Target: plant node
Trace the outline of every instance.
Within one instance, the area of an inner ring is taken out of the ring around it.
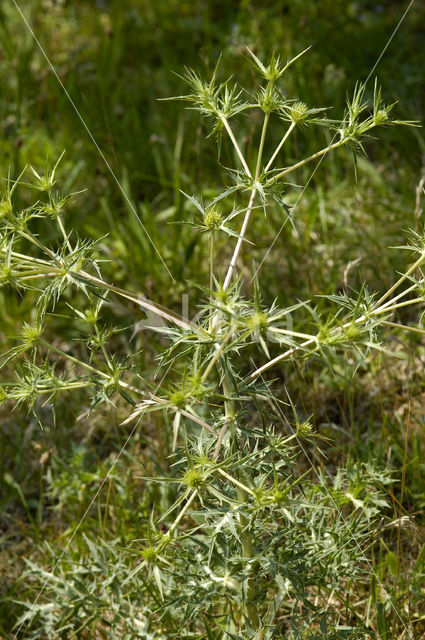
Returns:
[[[206,478],[204,473],[198,468],[191,468],[186,471],[183,477],[183,483],[189,487],[193,489],[200,489],[205,483]]]
[[[203,223],[207,230],[212,231],[218,229],[222,223],[223,219],[222,215],[216,206],[212,206],[204,212],[203,219]]]
[[[24,323],[21,330],[21,338],[24,343],[28,346],[32,346],[36,344],[39,340],[41,336],[43,329],[39,323],[35,322],[33,323]]]

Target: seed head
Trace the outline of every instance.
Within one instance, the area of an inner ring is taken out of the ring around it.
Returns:
[[[33,322],[35,323],[24,323],[21,332],[21,339],[27,346],[31,346],[35,345],[38,341],[42,333],[42,327],[39,323]]]
[[[9,216],[12,212],[12,205],[9,199],[5,198],[7,199],[2,199],[0,202],[0,219]]]
[[[143,559],[144,560],[150,564],[155,564],[156,562],[158,553],[156,548],[151,546],[147,546],[149,547],[145,547],[141,552],[141,555]]]
[[[221,214],[215,205],[204,212],[203,219],[203,223],[206,229],[210,231],[214,230],[219,228],[222,223],[223,219]]]
[[[361,330],[359,326],[355,324],[352,324],[344,330],[347,337],[350,341],[354,341],[358,339],[359,338],[361,334]]]
[[[0,264],[0,286],[4,284],[11,283],[12,281],[12,269],[10,265],[4,262]]]
[[[267,330],[268,326],[268,320],[267,316],[264,312],[260,311],[256,311],[253,315],[249,317],[248,321],[248,325],[252,332],[256,332],[263,333]]]
[[[375,126],[376,125],[380,125],[385,123],[389,121],[389,116],[386,110],[384,109],[380,109],[376,112],[375,112],[373,117]]]
[[[186,396],[184,392],[180,390],[176,391],[170,395],[170,401],[172,405],[178,408],[182,408],[185,406],[186,402]]]
[[[98,310],[94,308],[88,308],[83,314],[83,320],[89,324],[96,324],[96,323],[98,319]]]
[[[300,101],[293,104],[290,108],[290,116],[293,122],[296,123],[300,122],[304,120],[308,117],[308,109],[307,105],[303,102]]]
[[[203,473],[200,469],[193,468],[187,470],[183,478],[183,482],[189,487],[193,489],[198,489],[202,487],[205,482],[205,477]]]
[[[297,424],[296,427],[297,436],[302,437],[306,437],[311,434],[313,428],[309,420]]]

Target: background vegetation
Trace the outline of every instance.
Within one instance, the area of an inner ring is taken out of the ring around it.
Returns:
[[[256,3],[170,0],[75,2],[37,0],[19,5],[56,72],[56,77],[13,2],[0,1],[0,175],[17,177],[28,163],[40,170],[66,152],[58,170],[63,192],[79,192],[67,206],[66,225],[93,239],[106,236],[99,246],[104,278],[181,311],[182,296],[188,294],[189,314],[194,315],[204,295],[192,282],[208,282],[208,247],[205,237],[183,224],[193,212],[180,190],[208,198],[226,179],[216,160],[215,143],[197,114],[178,103],[157,100],[186,92],[181,78],[185,65],[211,75],[222,50],[223,77],[231,73],[239,83],[250,82],[254,71],[246,62],[245,45],[265,59],[275,50],[286,60],[311,45],[312,49],[285,77],[286,91],[312,106],[330,106],[329,117],[342,117],[347,92],[368,77],[407,6],[406,2],[283,1]],[[337,465],[374,461],[390,473],[388,518],[397,524],[378,537],[370,554],[373,570],[386,588],[406,624],[406,630],[372,576],[352,598],[371,602],[370,630],[383,640],[392,636],[420,638],[425,634],[425,575],[424,518],[425,496],[424,344],[422,334],[389,329],[384,338],[385,352],[366,358],[353,379],[354,362],[343,355],[329,366],[294,366],[291,371],[275,368],[272,376],[305,416],[312,416],[314,430],[330,440],[321,456],[314,444],[308,454],[324,475],[335,476]],[[297,183],[308,187],[297,204],[294,225],[283,225],[277,209],[255,217],[242,264],[260,264],[270,244],[274,246],[261,268],[262,301],[287,306],[300,299],[360,289],[365,282],[371,291],[383,291],[405,267],[408,255],[391,247],[404,244],[406,228],[421,230],[425,138],[422,128],[387,129],[367,144],[368,158],[343,150],[325,159],[313,176],[310,164],[296,174]],[[30,413],[24,407],[12,412],[9,402],[1,406],[0,493],[0,634],[12,639],[18,621],[37,592],[24,560],[47,568],[68,541],[131,429],[119,426],[123,416],[119,404],[87,411],[83,390]],[[158,414],[150,414],[131,440],[72,543],[58,573],[57,593],[67,592],[70,574],[97,575],[111,559],[118,564],[114,581],[104,583],[105,592],[84,595],[100,602],[119,602],[119,587],[133,559],[115,554],[141,536],[153,502],[166,505],[168,490],[140,482],[140,466],[145,476],[168,473],[173,431]],[[397,118],[423,121],[425,72],[422,49],[425,32],[425,9],[421,2],[415,2],[369,80],[370,92],[377,75],[387,102],[397,102]],[[136,304],[131,317],[117,304],[106,312],[121,332],[115,340],[117,354],[130,344],[152,368],[164,344],[161,337],[133,330],[141,315]],[[5,345],[18,334],[20,325],[33,319],[34,298],[1,288],[0,340]],[[51,342],[66,350],[84,333],[58,314],[50,319]],[[295,160],[323,146],[324,132],[305,135],[301,128],[288,142],[288,155]],[[256,150],[258,123],[253,115],[244,120],[238,133],[251,164]],[[72,632],[82,637],[122,637],[105,618],[101,627]],[[423,327],[421,311],[406,309],[397,320],[403,324]],[[175,283],[147,239],[135,212],[160,250]],[[57,229],[40,221],[38,231],[53,245]],[[232,149],[223,144],[221,162],[231,166]],[[67,629],[59,636],[53,625],[50,634],[28,637],[73,637]],[[220,258],[227,265],[231,249],[223,245]],[[24,207],[31,197],[24,191],[19,197]],[[126,616],[139,615],[129,601]],[[308,460],[299,461],[301,471],[308,470]]]

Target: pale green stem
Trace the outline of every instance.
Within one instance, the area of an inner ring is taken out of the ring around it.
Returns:
[[[20,234],[21,235],[37,246],[53,260],[57,267],[61,267],[60,261],[59,261],[54,253],[47,247],[38,240],[31,232],[27,230],[28,231],[21,231]]]
[[[425,330],[420,328],[402,324],[395,323],[388,321],[383,321],[382,324],[395,328],[409,331],[418,333],[424,335],[425,335]]]
[[[317,343],[317,340],[314,336],[314,338],[307,340],[300,345],[295,346],[281,354],[277,356],[260,367],[246,377],[245,381],[248,383],[259,375],[294,353],[305,347],[309,346],[310,344]]]
[[[59,391],[64,391],[77,389],[82,388],[86,388],[88,384],[92,384],[85,380],[84,382],[78,383],[73,383],[67,384],[51,387],[37,387],[37,394],[53,393]]]
[[[257,190],[257,186],[254,186],[251,192],[250,198],[248,206],[232,258],[226,274],[226,277],[224,282],[223,289],[226,290],[230,284],[243,241],[245,237]],[[262,160],[264,145],[269,119],[269,114],[266,113],[264,118],[257,160],[255,175],[255,183],[257,182],[260,172]]]
[[[270,115],[269,113],[266,113],[264,117],[263,125],[262,129],[260,142],[257,160],[255,176],[255,180],[258,180],[260,173],[261,166],[263,155],[264,146]]]
[[[55,346],[50,344],[40,337],[38,342],[50,350],[67,359],[78,365],[83,367],[104,378],[110,378],[110,375],[105,373],[89,364],[67,353]]]
[[[271,166],[275,158],[285,143],[292,131],[296,125],[296,123],[292,122],[282,139],[279,144],[276,148],[265,168],[265,172],[267,172]]]
[[[109,368],[112,370],[113,368],[111,361],[107,352],[104,344],[102,342],[101,344],[101,349],[106,362]],[[96,337],[99,338],[100,334],[99,335],[99,330],[97,326],[97,324],[95,324]]]
[[[57,217],[57,221],[65,241],[70,252],[72,252],[72,247],[69,240],[68,234],[67,234],[63,224],[62,218],[59,214]]]
[[[242,153],[237,141],[229,124],[227,119],[224,116],[220,115],[220,119],[224,126],[230,138],[245,171],[248,176],[252,179],[252,175],[245,159]]]
[[[243,241],[245,236],[249,221],[255,198],[256,192],[256,187],[254,187],[251,192],[250,200],[248,206],[243,222],[237,242],[226,276],[223,287],[224,290],[226,290],[230,284],[232,277]]]
[[[193,501],[198,494],[198,490],[196,488],[189,497],[184,506],[168,530],[164,537],[163,542],[159,545],[159,550],[163,549],[170,541],[172,535]]]
[[[210,233],[209,244],[209,272],[210,270],[209,277],[209,287],[211,292],[210,297],[210,301],[212,305],[214,297],[213,295],[214,277],[214,233],[213,229]],[[209,322],[209,331],[211,332],[213,328],[213,317],[210,317]]]
[[[404,280],[422,264],[425,259],[425,251],[416,261],[396,282],[377,302],[375,306],[380,307],[385,300],[397,289]]]
[[[379,309],[383,309],[394,303],[399,299],[403,297],[412,291],[417,288],[417,283],[416,283],[412,285],[407,289],[403,291],[399,294],[390,300],[385,303],[385,304],[377,306],[375,305],[373,308],[374,311],[377,311]],[[423,282],[423,280],[422,280],[418,282]]]
[[[300,345],[298,345],[277,356],[260,367],[246,377],[245,382],[248,383],[262,373],[289,356],[303,348],[315,343],[317,344],[317,336],[304,342]],[[401,308],[412,304],[416,304],[424,301],[423,297],[421,297],[396,304],[392,304],[393,300],[389,301],[391,306],[382,306],[372,311],[367,315],[362,315],[353,322],[347,322],[340,328],[336,329],[336,332],[348,327],[353,324],[360,324],[366,321],[368,317],[374,316]]]
[[[26,255],[15,252],[13,251],[9,253],[13,256],[31,263],[35,263],[44,265],[49,266],[51,266],[51,263],[45,260]],[[3,247],[2,252],[6,253],[8,248],[4,248]]]
[[[50,350],[65,358],[82,367],[87,369],[100,376],[106,379],[110,379],[111,375],[104,372],[83,361],[82,361],[54,346],[50,344],[43,339],[39,337],[39,343],[40,343]],[[119,379],[116,383],[123,388],[127,389],[140,394],[143,394],[143,392]]]
[[[227,478],[228,480],[241,489],[245,492],[250,493],[248,494],[254,495],[254,492],[249,488],[247,486],[240,482],[222,469],[218,467],[218,471],[222,476]]]
[[[213,288],[214,276],[214,231],[211,231],[210,236],[210,254],[209,258],[210,258],[209,262],[210,270],[210,278],[209,280],[211,292]]]
[[[57,275],[57,273],[53,272],[42,272],[36,274],[32,273],[32,275],[27,275],[23,274],[23,275],[19,274],[19,280],[25,281],[42,278],[45,277],[52,277]]]
[[[284,329],[281,329],[273,328],[273,332],[294,337],[298,337],[306,339],[316,338],[313,335]]]
[[[236,450],[238,449],[237,436],[235,431],[233,422],[235,414],[235,401],[232,399],[226,399],[232,396],[232,390],[230,381],[225,370],[223,370],[223,393],[226,398],[224,402],[225,408],[225,416],[233,430],[233,438]],[[242,550],[242,556],[248,559],[252,558],[253,552],[253,545],[252,534],[249,528],[249,523],[243,512],[240,515],[239,527]],[[259,621],[257,607],[254,603],[255,597],[255,582],[252,575],[247,579],[246,586],[246,591],[248,603],[247,606],[247,615],[251,624],[254,628],[258,627]],[[248,494],[253,495],[253,491],[241,483],[241,482],[219,469],[218,471],[237,486],[237,498],[241,504],[245,504]]]
[[[423,297],[419,297],[414,299],[399,303],[389,306],[385,307],[381,307],[377,310],[373,311],[371,315],[377,315],[398,309],[399,308],[422,302],[424,302],[424,298]]]
[[[320,157],[332,150],[337,148],[347,143],[350,139],[344,139],[326,147],[293,165],[273,176],[266,181],[264,185],[268,186],[291,172]]]
[[[217,349],[214,355],[211,359],[206,368],[201,378],[201,382],[204,382],[207,378],[213,367],[222,353],[226,345],[233,334],[233,329],[230,329]]]

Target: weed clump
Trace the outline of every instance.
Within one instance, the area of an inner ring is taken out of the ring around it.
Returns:
[[[371,632],[371,603],[363,620],[347,597],[347,584],[366,579],[369,551],[377,531],[385,525],[387,475],[372,468],[339,468],[331,481],[314,463],[310,472],[299,473],[299,458],[307,441],[321,441],[311,419],[298,419],[293,400],[265,377],[270,369],[276,377],[301,361],[321,362],[332,370],[336,356],[349,353],[360,360],[383,349],[379,331],[397,308],[410,304],[409,293],[423,286],[423,277],[412,283],[411,277],[425,262],[424,252],[377,301],[364,290],[357,295],[326,296],[328,307],[305,300],[285,307],[263,305],[259,275],[249,271],[254,295],[243,295],[241,263],[250,234],[252,217],[277,202],[291,223],[291,209],[286,202],[289,175],[344,146],[362,152],[370,132],[379,126],[410,124],[392,119],[393,104],[386,107],[376,84],[370,103],[364,84],[357,84],[340,120],[328,119],[323,108],[309,108],[302,100],[288,100],[281,87],[286,72],[306,51],[285,62],[275,55],[265,64],[250,50],[245,51],[257,74],[255,85],[244,90],[228,79],[220,82],[218,65],[208,81],[189,69],[185,76],[190,93],[179,98],[208,118],[210,133],[228,140],[236,166],[226,169],[227,183],[206,208],[199,197],[184,195],[200,221],[192,226],[209,237],[209,283],[201,283],[206,299],[195,322],[149,299],[111,284],[102,275],[98,247],[68,232],[62,218],[68,196],[59,194],[58,164],[30,174],[37,201],[19,212],[13,202],[22,180],[8,181],[0,209],[1,224],[2,284],[7,287],[12,280],[24,295],[35,295],[34,321],[24,325],[16,345],[3,357],[2,366],[25,361],[25,374],[7,384],[7,398],[35,409],[65,393],[86,392],[90,410],[103,405],[117,407],[124,425],[144,423],[147,414],[154,414],[161,427],[162,443],[151,466],[154,475],[143,474],[149,497],[136,539],[144,544],[138,563],[119,544],[88,542],[90,566],[60,558],[47,577],[42,604],[27,602],[17,630],[35,625],[44,636],[63,629],[71,635],[104,627],[106,618],[130,638],[143,629],[144,637],[255,638],[364,638]],[[125,355],[119,359],[114,351],[124,332],[108,323],[107,306],[110,298],[134,306],[160,321],[154,330],[161,335],[162,348],[153,371],[132,352],[129,338]],[[325,128],[328,142],[314,153],[289,163],[284,145],[299,126]],[[42,331],[60,306],[76,326],[89,325],[89,333],[68,348]],[[262,119],[253,163],[248,156],[233,120],[253,109]],[[60,241],[54,250],[31,229],[41,216],[55,225]],[[272,126],[283,128],[278,145],[269,150],[268,135]],[[25,576],[44,578],[43,570],[29,562]],[[99,475],[80,472],[81,479],[99,483]],[[231,246],[230,262],[222,261]]]

